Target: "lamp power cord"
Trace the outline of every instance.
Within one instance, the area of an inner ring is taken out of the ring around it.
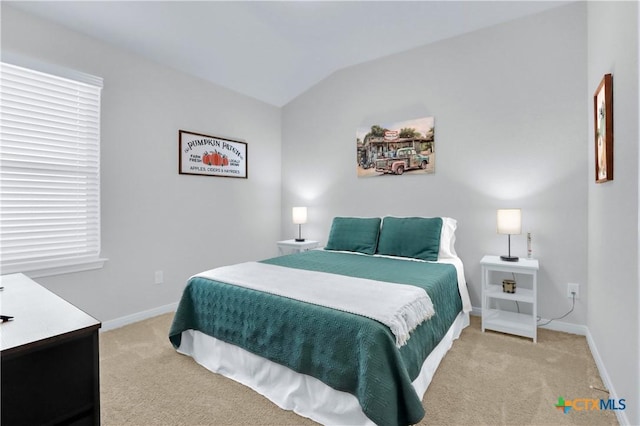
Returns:
[[[573,312],[573,311],[575,307],[576,293],[575,292],[571,292],[572,296],[572,305],[569,311],[563,315],[559,317],[550,319],[544,323],[539,323],[542,319],[539,315],[536,319],[538,323],[537,326],[539,327],[542,326],[545,326],[549,324],[553,321],[562,319],[566,317]],[[520,313],[520,309],[518,301],[515,301],[517,312]],[[516,281],[515,273],[512,273],[513,277],[513,280]]]
[[[547,325],[553,321],[562,319],[566,317],[574,311],[575,305],[576,293],[572,291],[572,306],[570,310],[565,314],[559,317],[555,318],[553,318],[544,323],[540,324],[539,322],[537,325],[538,327]],[[537,317],[537,322],[541,321],[542,317]]]

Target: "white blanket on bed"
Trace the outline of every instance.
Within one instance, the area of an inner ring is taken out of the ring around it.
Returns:
[[[425,290],[416,286],[383,282],[328,273],[311,271],[255,262],[246,262],[205,271],[195,276],[240,286],[323,306],[371,318],[388,326],[396,338],[396,346],[401,347],[408,341],[411,332],[421,323],[435,314],[432,302]]]

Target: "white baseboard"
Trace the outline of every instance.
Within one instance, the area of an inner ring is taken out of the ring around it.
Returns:
[[[570,323],[555,320],[545,325],[540,325],[537,327],[544,329],[563,332],[577,335],[586,336],[588,332],[586,325],[582,325]],[[541,319],[540,323],[544,324],[550,320],[545,319]]]
[[[587,342],[592,354],[604,385],[609,392],[609,397],[607,398],[618,400],[618,396],[611,381],[606,368],[598,351],[594,340],[587,327],[587,335],[586,333]],[[631,425],[631,424],[624,410],[615,410],[616,417],[620,425]]]
[[[115,329],[137,322],[160,315],[171,312],[175,312],[177,308],[178,302],[166,305],[140,312],[115,319],[103,322],[100,331],[104,332]]]

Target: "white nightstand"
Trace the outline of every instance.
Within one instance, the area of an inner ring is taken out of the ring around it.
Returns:
[[[482,332],[486,329],[532,338],[534,343],[537,341],[537,272],[539,268],[539,260],[521,258],[516,262],[502,261],[499,256],[487,256],[482,257],[481,263],[482,275]],[[519,313],[499,309],[500,301],[510,301],[520,309],[519,303],[527,304],[522,308],[531,313]],[[512,278],[515,273],[516,289],[515,293],[509,293],[503,292],[502,283],[503,278]]]
[[[281,255],[300,252],[310,250],[318,247],[320,242],[312,240],[307,240],[300,242],[294,240],[296,239],[292,239],[277,242],[279,254]]]

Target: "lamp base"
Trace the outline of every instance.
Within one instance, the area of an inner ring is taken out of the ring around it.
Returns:
[[[303,242],[306,240],[303,238],[295,238],[295,241],[298,242]]]
[[[507,256],[504,255],[500,256],[500,258],[501,260],[511,262],[515,262],[519,261],[519,257],[515,256]]]

